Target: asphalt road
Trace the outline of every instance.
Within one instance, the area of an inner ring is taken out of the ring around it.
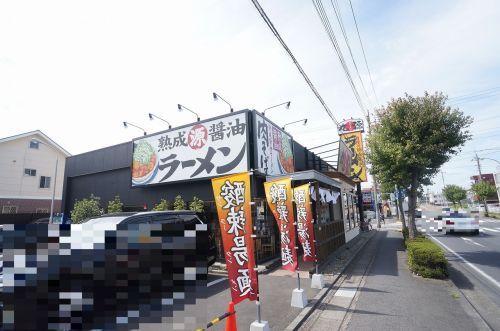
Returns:
[[[469,300],[479,313],[494,330],[500,330],[500,221],[483,217],[480,221],[480,235],[474,235],[465,233],[445,234],[439,230],[440,224],[430,219],[440,214],[436,211],[424,209],[423,214],[424,218],[417,222],[417,227],[427,234],[445,249],[450,265],[450,278]]]

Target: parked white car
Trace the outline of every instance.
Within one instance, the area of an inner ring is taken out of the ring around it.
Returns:
[[[458,232],[467,232],[478,235],[479,233],[479,216],[471,217],[470,215],[459,213],[450,213],[449,215],[443,216],[442,221],[443,225],[443,229],[446,234]]]

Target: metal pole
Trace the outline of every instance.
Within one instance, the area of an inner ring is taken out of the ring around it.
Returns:
[[[53,213],[55,196],[55,192],[57,180],[58,162],[58,158],[56,158],[56,163],[54,179],[52,196],[51,200],[50,215],[49,219],[49,223],[52,223],[53,217]]]
[[[261,316],[260,301],[258,300],[256,300],[257,310],[257,319],[260,324],[261,322]]]
[[[477,154],[477,153],[474,154],[476,155],[475,160],[476,160],[479,174],[479,182],[481,182],[483,181],[482,176],[480,161],[480,159]],[[484,199],[485,213],[485,214],[487,217],[489,213],[487,205],[487,201],[488,200]]]
[[[299,272],[297,272],[298,286],[299,291],[301,289],[300,284],[300,277]]]
[[[380,229],[381,227],[379,214],[378,205],[378,197],[377,193],[378,189],[378,185],[375,177],[372,173],[373,187],[375,191],[374,194],[375,208],[375,212],[377,220],[377,228]],[[370,133],[371,134],[372,133],[371,124],[371,120],[368,112],[367,117],[368,125]]]

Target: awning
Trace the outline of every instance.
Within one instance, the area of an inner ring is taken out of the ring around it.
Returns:
[[[282,175],[266,176],[266,180],[269,181],[285,178],[291,178],[292,181],[316,181],[323,184],[328,185],[333,187],[342,188],[342,184],[338,181],[327,176],[315,170],[307,170],[305,171],[295,172],[291,174]]]

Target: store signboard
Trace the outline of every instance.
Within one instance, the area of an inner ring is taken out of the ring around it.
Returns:
[[[340,135],[341,141],[342,139],[352,152],[352,157],[350,177],[355,181],[367,182],[366,166],[365,163],[363,145],[362,136],[362,132],[358,131],[357,132],[347,133]]]
[[[361,119],[348,119],[350,120],[345,120],[342,122],[338,124],[338,134],[350,133],[360,131],[360,132],[364,132],[364,127],[363,120]]]
[[[220,117],[211,119],[137,139],[133,141],[132,186],[139,186],[189,180],[206,178],[242,172],[249,170],[248,147],[248,127],[247,118],[248,112],[244,111]]]
[[[250,175],[249,172],[212,179],[212,185],[217,208],[227,270],[232,302],[236,304],[246,299],[253,301],[258,298],[258,290],[257,273],[255,267],[255,263],[254,244],[252,236],[253,226],[252,220]]]
[[[290,174],[294,172],[293,141],[292,137],[283,130],[268,120],[258,112],[254,112],[254,134],[256,162],[256,170],[267,175],[275,175]]]
[[[339,148],[337,166],[337,171],[343,174],[348,177],[352,176],[351,175],[351,168],[353,156],[353,153],[342,139],[340,139],[339,142]]]
[[[297,225],[297,233],[303,249],[303,262],[314,262],[316,258],[316,252],[314,234],[314,227],[313,220],[312,205],[310,197],[310,184],[304,184],[293,189],[294,199],[296,205]]]
[[[280,231],[281,243],[281,248],[282,268],[291,271],[295,271],[298,265],[296,247],[296,241],[294,224],[295,222],[292,199],[293,199],[290,177],[273,181],[265,182],[264,185],[267,203],[274,216]]]

